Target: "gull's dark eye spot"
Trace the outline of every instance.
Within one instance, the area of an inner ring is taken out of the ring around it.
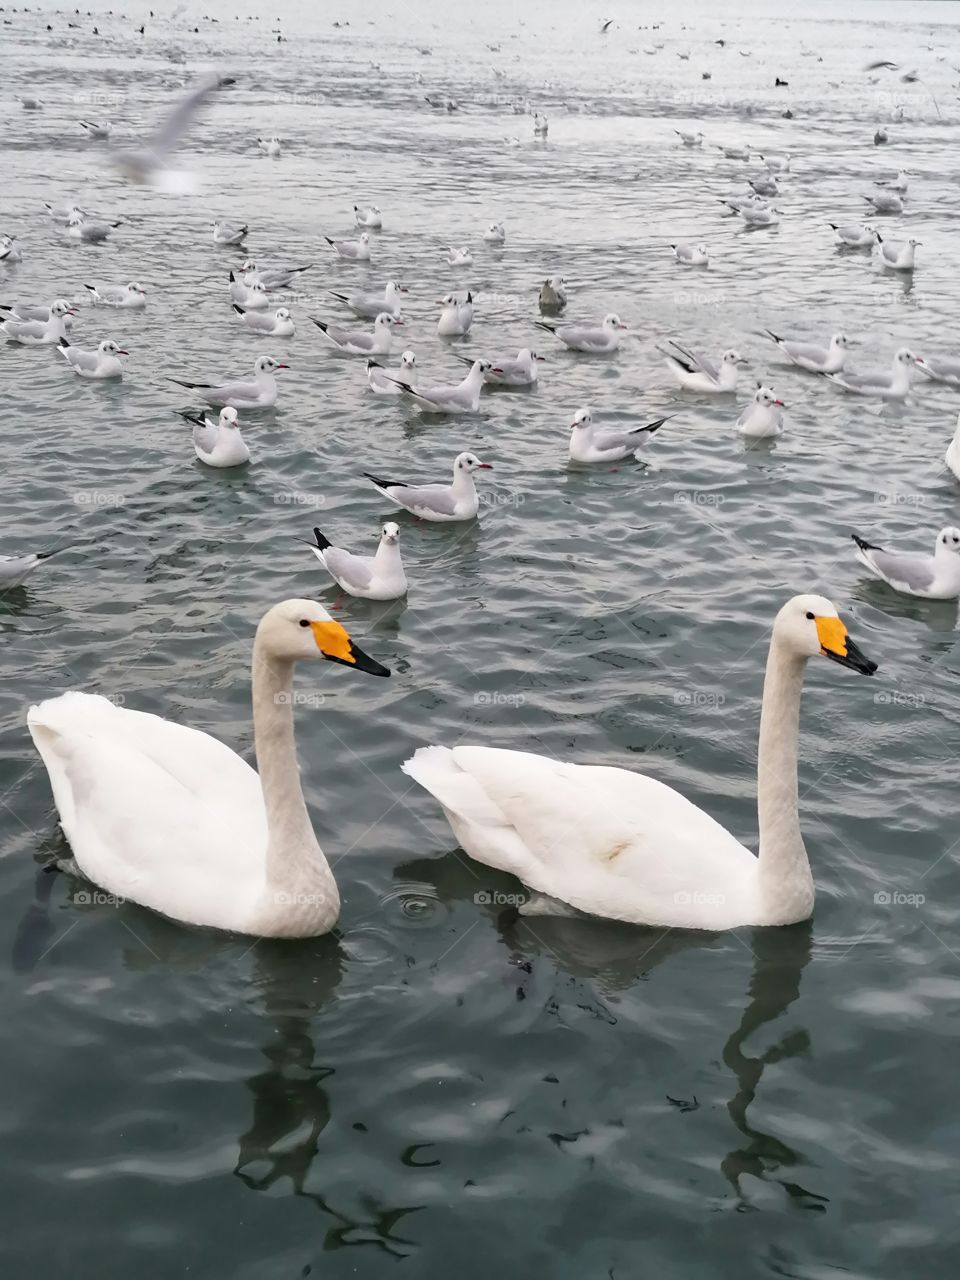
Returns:
[[[305,619],[301,619],[299,623],[300,627],[307,627],[310,625],[309,620]]]
[[[813,612],[807,611],[806,616],[807,620],[815,620],[815,616]]]

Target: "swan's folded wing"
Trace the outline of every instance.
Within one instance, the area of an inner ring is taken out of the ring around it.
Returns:
[[[237,917],[239,900],[262,890],[267,842],[267,829],[259,777],[239,756],[211,736],[150,714],[117,707],[104,697],[70,692],[29,709],[28,726],[46,766],[64,830],[81,871],[104,889],[179,919],[228,928]]]
[[[455,747],[451,763],[475,780],[486,801],[488,815],[501,814],[528,854],[526,867],[506,866],[532,887],[588,912],[619,918],[676,922],[678,895],[711,894],[739,906],[756,871],[756,857],[712,818],[669,787],[645,775],[610,767],[574,765],[527,753],[479,747]],[[483,827],[482,808],[478,806],[470,821]],[[453,807],[435,791],[448,810]]]

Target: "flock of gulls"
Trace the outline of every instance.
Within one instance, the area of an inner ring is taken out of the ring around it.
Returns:
[[[342,622],[316,601],[292,598],[270,608],[259,623],[253,644],[252,693],[257,770],[210,734],[123,706],[99,695],[72,691],[29,708],[28,728],[46,767],[70,852],[60,865],[111,892],[183,922],[259,936],[310,937],[333,929],[340,906],[336,880],[316,840],[303,795],[294,737],[292,683],[295,663],[319,659],[380,677],[391,673],[357,646]],[[676,791],[641,773],[481,745],[425,745],[399,767],[438,801],[459,844],[473,857],[524,882],[524,914],[585,914],[649,925],[712,930],[796,922],[812,914],[815,889],[797,811],[798,712],[805,664],[818,656],[868,676],[877,666],[859,650],[828,598],[804,593],[784,603],[772,626],[760,724],[757,855]],[[352,320],[305,317],[317,339],[356,363],[370,394],[450,418],[475,413],[492,387],[524,393],[537,385],[542,356],[531,346],[470,361],[456,382],[424,378],[413,350],[392,357],[404,324],[405,284],[395,279],[371,288],[377,241],[387,221],[379,205],[353,207],[354,236],[327,240],[327,252],[358,269],[354,288],[327,292]],[[206,407],[180,411],[192,430],[195,455],[208,468],[232,468],[252,463],[241,424],[276,405],[286,364],[266,343],[293,337],[300,319],[274,299],[317,265],[264,264],[246,257],[223,281],[236,321],[265,342],[251,369],[216,381],[174,380]],[[2,241],[4,362],[13,368],[17,346],[53,347],[70,374],[92,380],[122,379],[127,349],[109,337],[88,348],[72,337],[81,309],[65,298],[18,300],[10,295],[22,253],[16,237]],[[851,370],[845,334],[825,335],[820,343],[764,331],[783,361],[850,394],[903,401],[917,376],[960,386],[960,361],[898,350],[887,368]],[[731,427],[749,443],[777,438],[786,429],[783,403],[773,387],[757,383],[739,405],[744,357],[732,347],[714,356],[671,341],[660,348],[665,368],[680,393],[729,399]],[[182,197],[193,188],[191,177],[174,167],[176,149],[195,118],[234,78],[214,74],[198,82],[139,144],[116,143],[108,123],[79,122],[88,137],[103,143],[121,178]],[[385,503],[420,520],[457,524],[479,518],[477,476],[491,464],[464,450],[452,459],[450,477],[426,484],[365,472]],[[854,534],[855,553],[866,568],[898,591],[932,600],[960,597],[960,529],[938,532],[932,555],[885,550]],[[378,601],[397,600],[408,591],[397,522],[387,520],[374,556],[357,555],[316,529],[311,547],[320,566],[347,596]],[[570,286],[556,275],[538,290],[538,340],[585,361],[614,358],[630,331],[617,313],[569,322]],[[673,414],[627,428],[605,426],[584,406],[570,422],[569,457],[573,465],[602,466],[637,458]],[[744,193],[723,202],[750,229],[776,227],[793,157],[763,153]],[[885,269],[913,272],[919,242],[888,237],[874,223],[830,225],[844,253],[878,253]],[[148,307],[147,290],[137,281],[83,281],[97,317]],[[102,244],[120,224],[102,221],[72,203],[46,206],[60,233],[83,244]],[[470,288],[451,288],[438,302],[437,335],[453,339],[471,331],[475,302]],[[908,197],[909,174],[902,172],[865,196],[876,219],[899,213]],[[243,254],[248,225],[218,219],[211,230],[215,244]],[[18,585],[46,557],[42,554],[0,560],[0,583]],[[691,272],[710,270],[706,243],[670,245],[678,266]],[[472,265],[470,246],[448,246],[450,270]],[[492,221],[481,236],[488,247],[506,243],[505,222]],[[283,141],[277,135],[256,140],[266,158],[280,159]],[[960,479],[960,420],[945,463]],[[682,148],[704,147],[704,134],[677,131]],[[720,147],[726,157],[750,165],[754,155],[743,148]],[[533,133],[545,139],[550,123],[537,110]]]

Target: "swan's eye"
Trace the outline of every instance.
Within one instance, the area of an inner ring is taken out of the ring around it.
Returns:
[[[301,619],[299,623],[300,627],[310,627],[310,622],[306,619]]]
[[[815,620],[815,613],[807,611],[806,616],[807,620]]]

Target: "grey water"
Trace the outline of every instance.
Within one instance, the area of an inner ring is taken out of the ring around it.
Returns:
[[[899,344],[930,354],[957,352],[958,3],[642,3],[445,6],[437,0],[151,8],[116,2],[111,13],[33,4],[1,13],[0,231],[19,235],[24,261],[0,271],[0,301],[78,298],[73,341],[115,338],[130,352],[122,385],[83,383],[52,349],[0,348],[4,433],[0,552],[63,548],[21,588],[0,595],[0,1035],[4,1275],[326,1277],[538,1275],[563,1280],[705,1275],[893,1278],[953,1275],[960,1231],[955,1071],[960,964],[956,780],[959,657],[956,606],[900,598],[855,563],[849,533],[922,550],[960,517],[957,484],[941,463],[960,408],[955,390],[925,384],[902,406],[862,400],[783,364],[761,329],[819,338],[846,331],[855,368],[886,362]],[[306,798],[344,899],[337,933],[312,942],[268,943],[187,930],[46,868],[64,849],[46,776],[24,726],[30,702],[79,687],[211,732],[251,759],[248,658],[258,616],[288,595],[333,602],[336,593],[305,545],[314,525],[353,548],[371,547],[388,509],[361,472],[440,480],[466,447],[488,462],[479,521],[457,529],[399,519],[411,594],[403,605],[347,601],[337,615],[393,678],[376,682],[327,666],[298,674],[297,734]],[[827,663],[810,663],[801,721],[799,805],[818,890],[814,920],[796,928],[687,936],[584,921],[518,919],[510,906],[520,887],[459,852],[435,803],[398,770],[417,745],[469,741],[645,770],[677,788],[752,845],[759,699],[770,621],[786,597],[810,589],[831,597],[879,671],[871,681]],[[536,391],[486,394],[478,417],[431,421],[368,392],[362,362],[333,354],[306,317],[346,318],[328,292],[394,278],[410,286],[401,339],[430,381],[455,374],[454,353],[499,354],[532,344],[546,357]],[[120,135],[147,130],[185,81],[213,66],[234,74],[183,149],[203,188],[179,197],[124,185],[76,122],[109,118]],[[176,412],[193,402],[173,383],[246,373],[262,351],[288,362],[276,410],[241,420],[254,461],[238,473],[205,471]],[[297,338],[263,343],[229,309],[225,279],[245,255],[212,243],[214,217],[250,223],[247,252],[258,261],[314,264],[291,299]],[[882,226],[923,241],[912,277],[836,249],[827,223],[863,219],[863,193],[903,166],[913,174],[905,212]],[[575,358],[533,324],[540,281],[565,275],[576,321],[618,311],[634,332],[614,358]],[[792,155],[779,228],[746,233],[719,200],[743,187],[745,165],[721,158],[719,142]],[[603,422],[635,424],[676,412],[638,461],[586,470],[566,465],[568,423],[584,404]],[[750,361],[739,396],[709,399],[677,392],[655,347],[670,337],[715,354],[734,344]],[[787,402],[785,435],[747,450],[731,425],[758,378]],[[338,263],[322,237],[351,234],[353,204],[383,207],[370,268]],[[42,206],[73,202],[122,224],[102,247],[65,241]],[[473,289],[477,316],[468,339],[447,345],[435,336],[436,298],[454,286]],[[92,308],[84,282],[145,284],[143,313]],[[682,237],[709,244],[709,271],[679,268],[667,247]],[[510,104],[523,99],[550,117],[546,142]],[[446,267],[448,244],[473,246],[473,269]],[[258,134],[284,139],[279,161],[258,153]],[[702,129],[704,148],[684,150],[673,129]],[[508,227],[500,250],[479,239],[492,220]],[[458,111],[432,110],[426,93],[457,99]]]

